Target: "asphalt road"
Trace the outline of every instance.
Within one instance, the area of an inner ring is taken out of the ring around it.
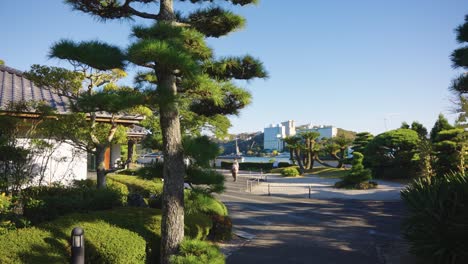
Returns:
[[[400,224],[405,211],[402,202],[349,200],[318,200],[295,198],[294,199],[261,195],[253,195],[246,191],[246,185],[247,175],[241,176],[235,184],[230,176],[226,176],[226,183],[227,191],[219,197],[227,206],[233,222],[235,232],[249,239],[243,246],[231,252],[227,259],[228,264],[267,263],[271,264],[278,263],[357,263],[361,264],[394,263],[411,263],[402,252],[401,245],[405,243],[400,236]]]

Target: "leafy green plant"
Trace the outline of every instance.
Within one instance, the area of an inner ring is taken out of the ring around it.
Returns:
[[[52,186],[30,187],[22,191],[23,215],[34,224],[55,219],[59,216],[76,212],[92,210],[103,210],[125,205],[128,193],[125,185],[120,184],[113,182],[109,183],[108,189],[97,189],[95,183],[87,181],[75,182],[75,186]],[[87,186],[92,184],[92,188]]]
[[[213,225],[208,236],[211,239],[215,241],[223,241],[230,240],[232,237],[232,222],[229,216],[213,215],[211,218]]]
[[[161,195],[163,186],[161,179],[146,180],[140,177],[136,176],[131,176],[115,174],[108,174],[108,178],[115,182],[121,183],[127,186],[130,193],[136,193],[141,195],[145,198],[149,198],[152,195]]]
[[[171,257],[171,263],[176,264],[204,264],[208,263],[213,264],[224,264],[225,260],[224,256],[215,245],[213,245],[207,242],[196,240],[184,240],[180,246],[180,251],[179,255]]]
[[[193,190],[185,190],[185,212],[189,214],[198,213],[203,213],[209,215],[214,215],[227,216],[228,212],[226,206],[211,195],[204,192]]]
[[[281,172],[282,175],[288,177],[292,176],[296,176],[300,175],[300,174],[296,167],[287,167],[289,168],[284,168]]]
[[[467,208],[468,200],[468,175],[460,173],[454,173],[439,177],[430,177],[416,179],[405,189],[401,192],[401,196],[408,209],[408,215],[404,222],[403,229],[404,236],[410,243],[412,252],[431,263],[449,263],[453,264],[464,263],[468,260],[468,212]]]
[[[348,174],[344,176],[342,181],[335,183],[335,187],[338,188],[367,189],[377,187],[377,184],[373,182],[370,183],[369,181],[372,178],[370,169],[365,169],[363,164],[364,155],[358,152],[353,152],[353,156],[352,167]]]

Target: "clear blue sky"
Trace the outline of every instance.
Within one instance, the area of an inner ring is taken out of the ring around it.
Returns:
[[[394,0],[390,1],[360,0],[351,1],[339,0],[290,1],[262,0],[258,6],[232,9],[248,19],[247,28],[221,39],[209,39],[218,56],[252,54],[263,61],[270,75],[269,79],[242,83],[253,95],[253,103],[241,112],[240,116],[231,118],[233,125],[231,133],[260,131],[266,125],[292,119],[299,123],[328,124],[355,131],[369,131],[375,134],[385,131],[385,122],[388,129],[396,128],[404,121],[418,120],[430,129],[439,113],[444,113],[453,121],[451,97],[448,87],[451,80],[458,72],[452,69],[449,55],[458,45],[455,40],[454,28],[463,23],[468,7],[466,0]],[[26,71],[32,63],[66,66],[65,62],[46,59],[49,48],[54,42],[64,38],[76,40],[87,40],[98,39],[124,47],[130,43],[129,34],[132,23],[124,21],[102,23],[83,13],[73,11],[59,0],[0,0],[0,17],[3,23],[0,45],[0,57],[9,66]],[[178,5],[185,10],[188,5]],[[135,21],[138,25],[144,21]]]

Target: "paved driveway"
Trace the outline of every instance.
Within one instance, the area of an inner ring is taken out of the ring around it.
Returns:
[[[242,246],[232,247],[225,251],[228,256],[227,263],[253,264],[298,263],[367,263],[371,264],[386,263],[412,263],[412,259],[406,252],[406,246],[400,235],[400,224],[405,211],[401,201],[376,201],[337,199],[321,199],[291,198],[263,195],[246,192],[248,175],[241,175],[236,183],[232,182],[232,178],[228,175],[226,180],[227,191],[219,197],[228,207],[235,229],[235,233],[245,238],[242,242]]]

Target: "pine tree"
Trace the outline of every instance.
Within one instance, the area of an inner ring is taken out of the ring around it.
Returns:
[[[133,36],[137,39],[127,50],[128,60],[132,63],[148,69],[139,76],[153,88],[147,97],[159,115],[163,142],[164,166],[163,215],[161,230],[161,264],[169,263],[170,257],[177,253],[180,244],[184,236],[184,203],[183,181],[185,175],[180,120],[180,104],[187,104],[190,111],[198,115],[207,116],[237,114],[238,110],[250,102],[250,94],[232,83],[232,79],[248,80],[257,77],[267,77],[260,62],[250,56],[215,59],[211,50],[203,40],[207,37],[221,37],[242,27],[246,23],[243,18],[221,7],[201,8],[185,16],[175,12],[172,0],[66,0],[74,9],[89,13],[101,19],[131,19],[137,17],[153,20],[154,24],[148,27],[142,26],[133,28]],[[148,12],[136,8],[156,3],[159,7],[158,13]],[[229,0],[223,1],[242,6],[255,3],[255,0]],[[208,0],[189,0],[196,5]]]
[[[464,46],[454,51],[451,56],[454,68],[462,68],[465,72],[452,81],[452,85],[450,86],[450,90],[454,92],[458,99],[456,109],[457,114],[458,112],[457,125],[464,127],[468,127],[468,72],[466,72],[468,68],[468,16],[467,14],[465,17],[465,23],[459,26],[456,30],[457,36],[457,40],[460,44],[464,44]]]
[[[367,145],[374,137],[373,135],[368,132],[362,132],[356,134],[356,137],[353,142],[353,147],[352,145],[353,152],[356,152],[365,153],[365,149]]]
[[[430,138],[433,143],[435,141],[437,136],[441,131],[446,130],[453,129],[453,126],[449,124],[448,120],[447,120],[443,114],[439,114],[438,118],[430,132]]]

